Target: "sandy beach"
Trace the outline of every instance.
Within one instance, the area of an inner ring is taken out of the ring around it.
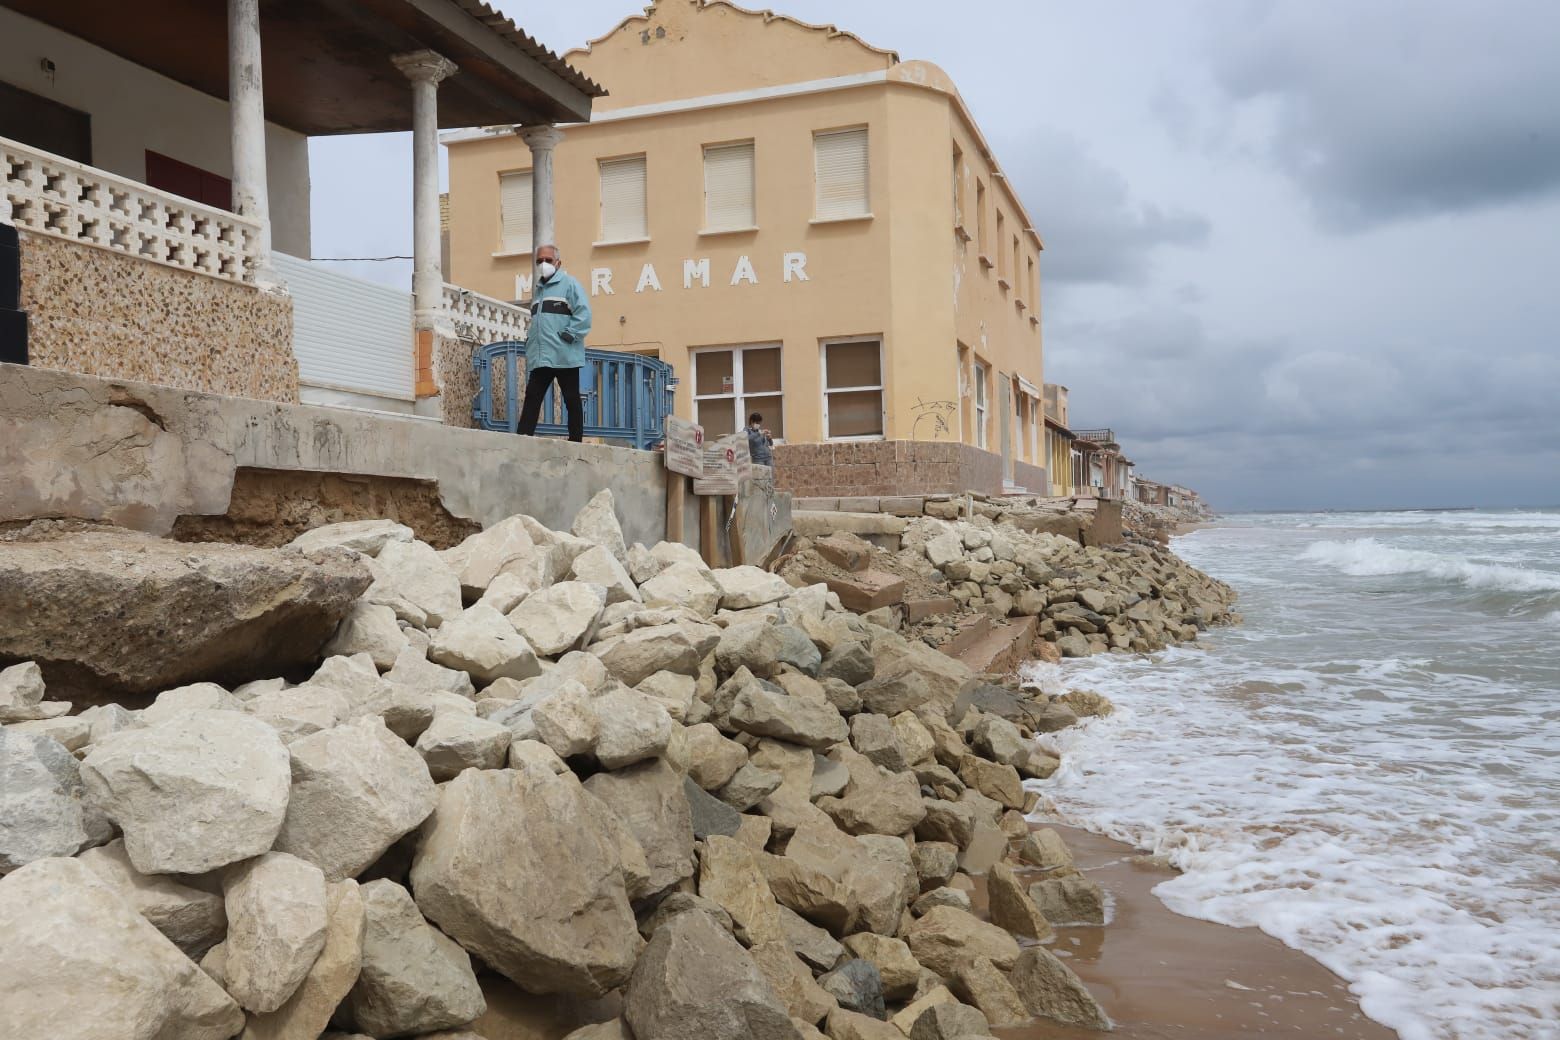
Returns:
[[[1396,1033],[1365,1018],[1343,981],[1314,961],[1254,928],[1237,929],[1174,914],[1153,895],[1152,888],[1176,873],[1126,845],[1075,828],[1042,823],[1060,832],[1086,876],[1100,884],[1113,900],[1113,915],[1106,927],[1062,927],[1050,948],[1082,978],[1116,1024],[1111,1036],[1123,1040],[1242,1040],[1253,1037],[1324,1036],[1341,1040],[1393,1040]],[[1099,1040],[1101,1033],[1043,1022],[1019,1028],[994,1030],[1003,1040]]]

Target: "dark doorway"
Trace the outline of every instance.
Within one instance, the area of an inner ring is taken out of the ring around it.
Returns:
[[[91,136],[91,119],[88,114],[4,82],[0,80],[0,135],[37,149],[89,165],[92,159]]]
[[[216,175],[192,165],[147,149],[145,156],[146,174],[145,183],[154,188],[224,210],[232,211],[232,188],[230,179]]]

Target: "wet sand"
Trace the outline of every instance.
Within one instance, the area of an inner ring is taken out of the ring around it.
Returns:
[[[1245,1040],[1256,1037],[1323,1037],[1338,1040],[1395,1040],[1396,1033],[1364,1017],[1343,981],[1316,962],[1254,928],[1237,929],[1181,916],[1168,910],[1150,890],[1176,871],[1157,864],[1130,847],[1083,831],[1053,824],[1040,824],[1057,829],[1072,850],[1076,864],[1114,899],[1114,915],[1105,927],[1060,927],[1050,948],[1083,979],[1117,1027],[1108,1035],[1047,1022],[994,1032],[1005,1040],[1180,1040]]]

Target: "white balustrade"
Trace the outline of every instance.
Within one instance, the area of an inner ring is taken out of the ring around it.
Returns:
[[[261,225],[257,221],[155,189],[140,183],[0,137],[0,216],[18,228],[116,252],[131,257],[244,284],[253,284]]]
[[[453,285],[444,283],[444,309],[460,340],[484,344],[508,340],[523,341],[528,327],[529,314],[524,308]]]

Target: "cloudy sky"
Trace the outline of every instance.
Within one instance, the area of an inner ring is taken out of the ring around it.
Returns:
[[[778,9],[808,21],[832,22],[906,58],[935,61],[953,76],[1026,202],[1047,246],[1042,265],[1046,380],[1070,386],[1075,426],[1112,425],[1144,474],[1197,487],[1222,509],[1560,505],[1560,58],[1560,4],[1549,0],[1454,0],[1071,2],[1056,0],[779,0]],[[356,196],[352,183],[363,166],[380,166],[388,183],[409,166],[404,136],[315,142],[315,255],[358,256],[409,252],[409,182],[398,199]],[[531,33],[560,52],[605,32],[639,5],[605,0],[545,4],[498,0]]]

